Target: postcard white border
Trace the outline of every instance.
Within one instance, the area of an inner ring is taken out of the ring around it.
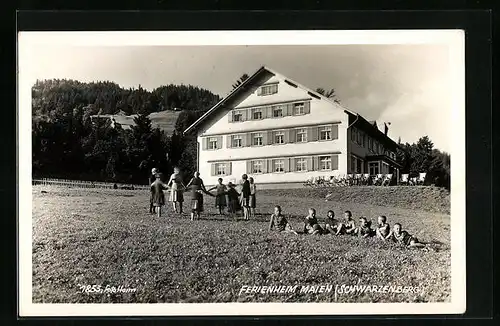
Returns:
[[[351,314],[356,315],[375,314],[463,314],[466,308],[465,247],[465,33],[461,30],[403,30],[381,31],[374,30],[344,31],[319,30],[315,31],[202,31],[132,32],[18,32],[18,130],[19,134],[18,161],[19,217],[18,221],[19,257],[19,317],[36,316],[177,316],[200,315],[212,316],[225,315],[337,315]],[[223,45],[329,45],[352,44],[432,44],[448,45],[449,51],[449,63],[451,69],[454,93],[450,95],[453,100],[451,138],[451,217],[451,302],[447,303],[233,303],[171,304],[32,304],[32,203],[31,108],[31,88],[35,81],[29,70],[29,55],[37,55],[30,50],[34,45],[112,46]]]

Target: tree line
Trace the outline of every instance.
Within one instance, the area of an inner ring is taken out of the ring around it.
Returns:
[[[182,165],[186,178],[190,177],[196,168],[197,154],[196,135],[183,135],[183,131],[211,107],[220,100],[219,96],[198,87],[179,85],[161,86],[152,91],[141,89],[124,89],[114,83],[108,82],[84,83],[71,80],[48,80],[35,82],[32,94],[32,141],[33,177],[71,178],[75,179],[132,183],[144,183],[150,170],[155,167],[169,174],[175,165]],[[400,148],[397,153],[397,162],[402,165],[401,173],[408,173],[412,176],[417,176],[421,172],[427,172],[427,183],[446,188],[450,188],[450,155],[435,148],[429,137],[425,136],[412,144],[399,142]],[[157,128],[153,128],[148,115],[153,112],[175,109],[182,109],[172,133],[168,134]],[[124,129],[117,122],[113,127],[109,119],[91,119],[91,115],[99,114],[115,114],[121,110],[127,114],[138,114],[134,120],[135,124],[131,129]],[[333,89],[325,94],[336,100],[335,93]],[[246,79],[242,77],[235,86]]]
[[[174,85],[162,86],[152,91],[144,90],[141,86],[137,89],[124,89],[114,83],[108,82],[86,83],[70,80],[47,80],[35,82],[32,92],[32,141],[33,177],[70,178],[88,180],[134,183],[144,183],[150,170],[155,167],[167,173],[171,171],[174,165],[182,165],[187,175],[193,174],[196,164],[196,141],[194,137],[185,137],[182,132],[220,99],[218,95],[194,86]],[[148,115],[153,112],[176,109],[182,109],[176,123],[174,132],[168,134],[157,128],[153,128]],[[138,114],[134,120],[135,124],[131,129],[124,129],[116,122],[113,127],[109,119],[91,119],[92,114],[115,114],[121,111],[127,114]]]

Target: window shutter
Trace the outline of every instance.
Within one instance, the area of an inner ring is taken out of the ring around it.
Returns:
[[[284,160],[284,171],[285,173],[290,171],[290,160],[291,159],[287,158],[282,159]]]
[[[266,159],[268,160],[263,160],[267,162],[267,170],[265,170],[269,173],[275,172],[274,171],[273,160],[271,159]]]
[[[223,142],[223,138],[222,136],[218,136],[217,139],[217,149],[222,149]]]
[[[294,172],[296,168],[296,163],[295,158],[290,158],[289,161],[290,161],[290,165],[289,168],[290,172]]]
[[[291,143],[297,142],[296,141],[296,131],[295,129],[292,129],[288,130],[288,142]]]
[[[331,155],[331,164],[332,170],[338,170],[338,155]]]
[[[227,170],[227,175],[232,175],[232,162],[228,162],[227,165],[228,163]]]
[[[304,112],[305,114],[309,114],[310,112],[310,101],[306,101],[305,103],[304,101]]]
[[[272,118],[273,116],[273,111],[271,106],[268,106],[263,108],[263,116],[264,114],[268,117],[266,118]]]
[[[319,127],[312,127],[312,139],[310,140],[314,141],[318,141],[319,137]]]
[[[287,105],[287,110],[288,114],[286,115],[293,116],[294,114],[294,104],[292,103],[288,104]]]
[[[246,147],[247,145],[246,140],[247,142],[246,134],[242,134],[238,135],[241,137],[241,147]]]
[[[267,132],[263,132],[262,135],[262,145],[267,145],[268,143],[268,134]]]
[[[313,128],[316,128],[314,127],[311,127],[307,128],[307,141],[309,142],[313,141]]]
[[[227,148],[231,148],[232,146],[232,137],[231,135],[227,135],[226,138],[226,146]]]
[[[264,173],[268,173],[268,164],[267,160],[264,159],[262,165],[262,172]]]
[[[289,139],[290,139],[289,135],[290,136],[288,131],[286,130],[283,131],[284,137],[283,135],[284,141],[285,145],[286,144],[290,143]]]
[[[274,134],[272,131],[268,131],[267,134],[268,141],[267,143],[268,145],[272,145],[274,142],[274,138],[273,140]]]
[[[216,174],[216,165],[217,164],[213,163],[211,165],[211,176],[215,176]]]
[[[313,157],[307,157],[307,171],[314,171],[313,161]]]
[[[252,146],[252,134],[250,133],[248,133],[244,136],[246,136],[246,146]]]
[[[249,173],[252,173],[252,161],[247,161],[247,171],[245,172]]]
[[[230,111],[228,114],[228,118],[229,122],[233,122],[233,111]]]
[[[314,156],[313,159],[313,170],[320,170],[319,160],[319,156]]]
[[[242,118],[242,121],[246,121],[248,120],[247,116],[248,110],[244,109],[245,110],[240,110]]]
[[[208,138],[206,137],[202,139],[202,148],[203,150],[207,150],[208,146]]]
[[[259,87],[257,90],[257,94],[258,96],[262,96],[262,87]]]
[[[331,135],[332,139],[338,139],[338,124],[332,124],[332,125],[331,129],[332,127]]]

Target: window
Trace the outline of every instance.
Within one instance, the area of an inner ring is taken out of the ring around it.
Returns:
[[[275,139],[274,143],[277,144],[284,144],[284,132],[280,131],[276,132],[275,131],[274,141]]]
[[[369,174],[371,175],[375,175],[379,174],[379,163],[377,162],[370,162],[369,165]]]
[[[234,111],[233,116],[233,121],[235,122],[239,122],[243,121],[242,117],[242,113],[239,111]]]
[[[277,172],[284,172],[284,160],[280,159],[276,160],[274,160],[274,171]]]
[[[323,127],[321,127],[319,131],[319,136],[320,140],[331,140],[331,127],[327,126]]]
[[[263,173],[263,161],[261,160],[255,160],[257,161],[252,161],[252,173]]]
[[[272,106],[273,116],[274,118],[281,117],[283,117],[283,108],[280,106],[274,106],[273,108]]]
[[[217,138],[215,137],[211,137],[210,139],[209,137],[208,145],[208,149],[215,150],[213,149],[217,149]]]
[[[298,129],[296,135],[297,139],[296,142],[307,142],[307,130],[305,129]]]
[[[298,171],[296,172],[307,171],[307,162],[306,158],[299,158],[297,159],[296,160],[296,169],[294,170]]]
[[[305,114],[304,103],[295,103],[294,106],[294,115],[301,115]]]
[[[356,140],[356,141],[359,145],[363,145],[363,138],[364,136],[362,132],[361,131],[357,131]]]
[[[256,120],[261,120],[263,118],[263,114],[261,109],[255,109],[253,112],[253,119]]]
[[[265,96],[274,94],[278,92],[278,84],[273,84],[271,85],[265,85],[260,88],[260,94],[261,96]]]
[[[332,166],[331,156],[321,156],[319,157],[320,165],[320,169],[323,170],[331,170]]]
[[[242,147],[242,136],[240,135],[236,135],[232,136],[232,145],[233,149],[235,147]]]
[[[355,156],[351,156],[351,162],[350,167],[351,173],[354,173],[356,171],[357,159]]]
[[[216,174],[219,175],[226,175],[226,163],[220,163],[216,164]]]
[[[253,140],[252,144],[255,146],[262,146],[263,144],[263,137],[261,133],[257,133],[253,135]]]
[[[355,142],[357,138],[357,130],[353,128],[351,131],[351,141]]]

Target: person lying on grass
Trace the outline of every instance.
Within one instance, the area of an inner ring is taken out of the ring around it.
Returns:
[[[269,231],[275,230],[275,231],[291,233],[292,233],[296,235],[299,234],[295,231],[293,229],[287,220],[282,214],[281,206],[277,205],[274,208],[274,212],[271,216],[270,222],[269,225]]]
[[[338,222],[335,218],[335,215],[333,210],[329,210],[327,213],[327,217],[326,222],[324,229],[325,233],[333,234],[337,234]]]
[[[218,178],[218,184],[212,188],[208,189],[208,193],[212,190],[216,189],[215,204],[216,208],[218,209],[219,215],[223,215],[223,211],[226,206],[227,206],[226,199],[227,187],[223,183],[222,184],[223,180],[222,178]]]
[[[393,241],[399,244],[409,247],[421,248],[425,247],[425,244],[419,242],[419,240],[415,237],[411,235],[406,231],[401,229],[403,228],[402,227],[400,223],[395,223],[393,227],[392,233],[392,237]]]
[[[313,208],[309,208],[308,212],[309,214],[305,217],[304,226],[304,233],[309,234],[320,234],[322,233],[322,229],[318,223],[316,216],[316,210]]]
[[[371,221],[368,221],[365,217],[361,217],[360,220],[360,224],[358,228],[357,229],[356,234],[360,237],[366,238],[369,237],[373,236],[375,233],[375,232],[371,227]]]
[[[336,235],[344,234],[349,235],[355,235],[356,229],[356,225],[354,219],[352,219],[352,215],[351,211],[348,210],[344,212],[344,216],[345,220],[344,223],[340,223],[339,228],[338,226]]]
[[[165,204],[165,198],[163,190],[168,188],[166,184],[161,181],[161,176],[158,172],[156,175],[156,180],[150,185],[151,189],[152,203],[154,207],[158,217],[161,217],[161,212],[162,206],[166,205]]]
[[[392,235],[392,232],[390,226],[387,222],[387,220],[386,216],[379,216],[378,219],[378,224],[376,229],[376,233],[377,237],[378,238],[384,241],[390,239]]]

